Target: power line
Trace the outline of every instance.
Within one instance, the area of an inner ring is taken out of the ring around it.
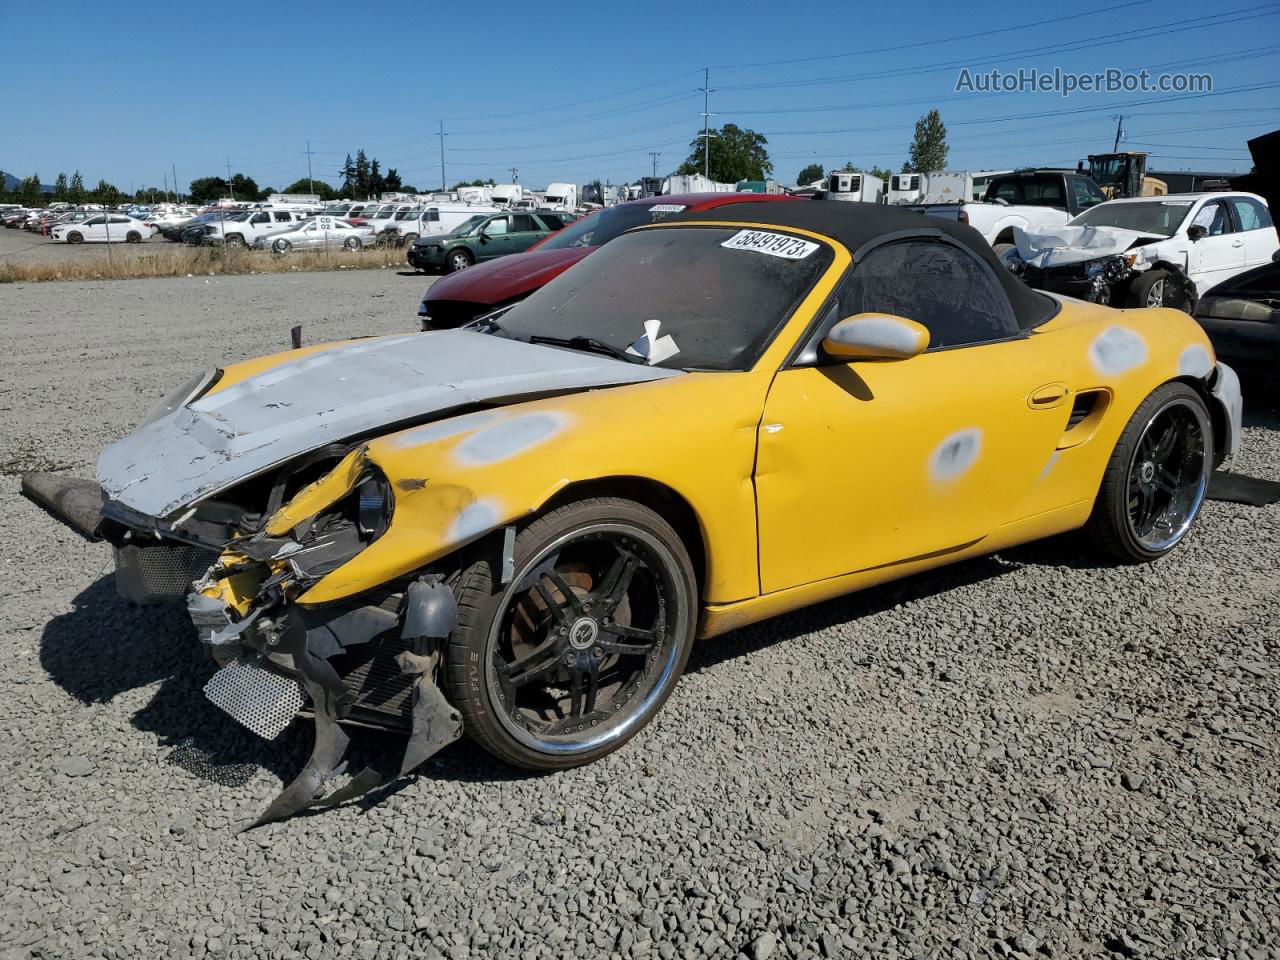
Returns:
[[[911,67],[795,80],[729,85],[721,89],[730,90],[777,89],[851,82],[870,79],[881,80],[887,77],[912,76],[1004,62],[1013,57],[1021,57],[1047,53],[1071,52],[1145,39],[1162,38],[1172,33],[1206,29],[1218,25],[1237,24],[1242,21],[1277,15],[1280,11],[1280,3],[1269,3],[1187,20],[1175,26],[1163,25],[1145,28],[1117,37],[1114,33],[1081,40],[1001,52],[976,59],[968,58],[922,67]]]
[[[848,58],[858,56],[866,56],[919,48],[938,44],[975,39],[986,39],[997,34],[1013,32],[1087,16],[1110,15],[1119,10],[1148,3],[1153,0],[1131,0],[1131,2],[1110,5],[1051,18],[1001,28],[987,29],[966,35],[956,35],[886,47],[876,47],[836,54],[746,63],[716,65],[716,69],[745,69]]]

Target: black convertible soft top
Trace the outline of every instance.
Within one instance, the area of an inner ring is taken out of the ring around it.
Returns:
[[[1025,330],[1045,322],[1057,312],[1058,302],[1028,287],[1004,267],[980,233],[968,225],[918,213],[902,207],[848,201],[810,200],[799,202],[743,202],[703,211],[679,214],[666,218],[663,223],[709,221],[741,222],[807,230],[830,237],[845,246],[857,261],[859,251],[867,245],[888,239],[916,235],[943,234],[963,245],[990,266],[1009,299],[1019,326]]]

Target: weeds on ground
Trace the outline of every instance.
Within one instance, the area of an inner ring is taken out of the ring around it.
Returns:
[[[0,262],[0,283],[228,275],[262,273],[310,272],[346,269],[381,269],[405,266],[405,250],[392,247],[371,248],[355,251],[340,250],[294,251],[286,255],[244,248],[198,247],[177,248],[167,244],[163,250],[152,253],[134,252],[135,247],[110,258],[96,257],[92,259],[24,263]]]

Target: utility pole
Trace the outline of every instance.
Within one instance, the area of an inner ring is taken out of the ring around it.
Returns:
[[[711,115],[709,108],[709,94],[714,91],[709,87],[709,68],[704,68],[704,86],[701,90],[704,94],[704,130],[703,134],[704,144],[704,177],[709,178],[709,142],[712,135],[709,129],[709,119]]]
[[[314,189],[312,175],[312,160],[311,162],[312,153],[309,140],[306,143],[307,148],[306,153],[308,169],[308,192],[314,195]]]
[[[181,202],[181,193],[178,189],[178,180],[176,174],[176,166],[171,160],[171,171],[173,175],[174,192],[175,196],[175,202]]]
[[[230,199],[234,201],[234,190],[232,184],[231,164],[228,156],[226,163],[227,175],[227,182]]]
[[[512,178],[511,182],[514,184],[518,182],[518,168],[512,167],[511,169],[510,167]]]
[[[438,134],[440,145],[441,189],[442,193],[448,190],[445,168],[445,162],[444,139],[446,135],[444,128],[444,122],[442,119],[439,123],[439,130]]]
[[[659,151],[652,151],[648,154],[652,157],[653,171],[653,177],[656,178],[657,174],[657,163],[658,159],[661,154]]]
[[[1116,115],[1117,125],[1115,139],[1113,146],[1113,152],[1117,152],[1119,143],[1123,133],[1122,125],[1124,117],[1124,115]]]
[[[162,174],[164,185],[164,194],[167,201],[169,191],[168,188],[168,173]]]

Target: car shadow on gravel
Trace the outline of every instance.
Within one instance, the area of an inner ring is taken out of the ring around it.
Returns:
[[[172,748],[163,760],[204,779],[229,786],[244,784],[263,768],[286,780],[293,777],[305,761],[312,745],[308,725],[294,724],[275,740],[267,743],[246,730],[204,698],[202,687],[215,668],[199,645],[181,604],[149,607],[132,606],[117,596],[112,575],[100,578],[74,598],[72,611],[53,618],[44,628],[39,648],[41,664],[54,683],[85,705],[107,703],[129,691],[159,683],[155,696],[130,719],[136,728],[155,734],[163,746]]]
[[[202,780],[226,786],[242,786],[264,769],[287,783],[303,768],[313,746],[313,722],[306,718],[294,722],[274,741],[265,741],[246,730],[206,699],[202,688],[216,668],[197,641],[181,604],[143,607],[130,605],[118,596],[112,575],[100,578],[74,598],[72,611],[52,619],[44,628],[40,644],[40,662],[51,679],[84,705],[109,703],[123,693],[160,683],[151,700],[130,718],[135,728],[155,735],[166,752],[162,762],[182,768]],[[359,805],[369,809],[420,778],[461,782],[492,782],[524,779],[534,774],[504,765],[464,739],[440,752],[413,775],[363,797]],[[365,768],[392,769],[398,766],[405,746],[405,735],[352,727],[347,761],[350,772]]]
[[[1024,564],[1010,559],[1007,555],[993,555],[970,560],[860,591],[733,631],[723,635],[697,642],[692,650],[685,672],[693,673],[712,668],[725,661],[840,624],[847,623],[963,586],[993,579],[1016,571]]]

